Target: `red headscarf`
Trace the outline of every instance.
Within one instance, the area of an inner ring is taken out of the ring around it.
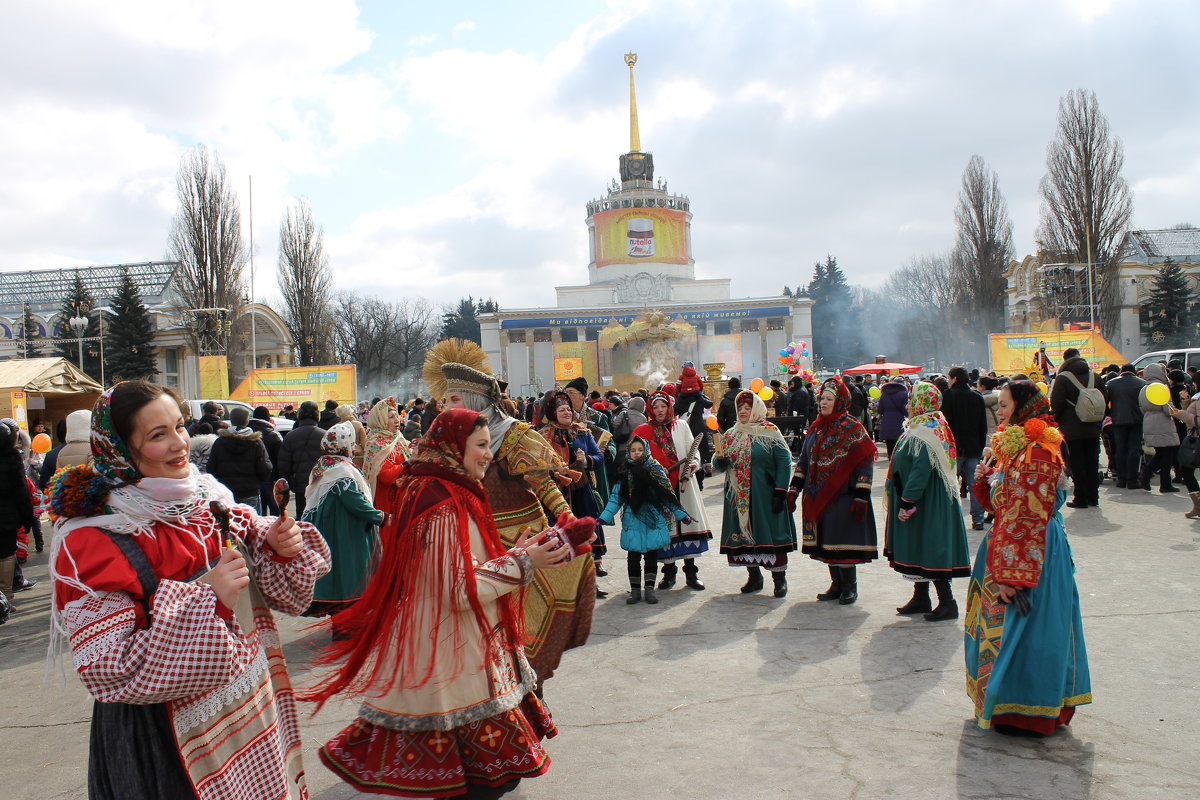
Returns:
[[[337,626],[350,632],[349,637],[332,643],[315,662],[319,665],[341,664],[334,673],[298,696],[303,700],[318,702],[318,709],[333,695],[388,691],[397,685],[404,689],[418,689],[432,680],[435,666],[445,668],[440,679],[451,680],[463,671],[461,615],[442,608],[443,598],[454,593],[445,587],[464,584],[479,632],[486,643],[483,668],[505,638],[493,636],[476,588],[468,522],[473,520],[484,541],[489,561],[505,552],[494,524],[492,512],[480,483],[468,475],[463,464],[467,441],[481,415],[465,408],[442,411],[420,442],[420,448],[395,488],[396,505],[381,531],[383,559],[358,601],[334,618]],[[501,623],[512,643],[523,642],[521,592],[512,592],[498,599]],[[431,547],[430,523],[436,513],[446,510],[453,514],[457,537],[454,547]],[[411,643],[419,639],[433,643],[425,658]],[[434,619],[432,631],[419,627]]]
[[[848,414],[851,401],[849,389],[840,378],[831,378],[822,384],[818,397],[829,390],[836,394],[835,405],[831,415],[819,415],[810,428],[808,436],[812,441],[809,451],[808,471],[805,477],[803,516],[806,523],[815,523],[830,501],[843,490],[850,477],[864,461],[874,461],[878,455],[878,449],[860,421]]]

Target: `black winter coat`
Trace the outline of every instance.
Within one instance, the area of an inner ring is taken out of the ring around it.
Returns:
[[[327,430],[338,423],[338,418],[335,410],[329,410],[320,412],[318,424],[322,429]]]
[[[1138,425],[1142,424],[1143,414],[1139,405],[1139,396],[1142,388],[1147,385],[1145,381],[1131,373],[1121,373],[1118,377],[1107,381],[1106,388],[1108,394],[1110,415],[1114,424],[1123,425]]]
[[[804,386],[799,386],[788,393],[788,413],[792,416],[802,417],[810,422],[817,416],[813,397],[810,391]]]
[[[277,477],[275,470],[278,464],[278,454],[283,441],[282,437],[277,431],[273,423],[265,420],[252,418],[248,424],[250,429],[261,434],[263,442],[267,450],[268,457],[272,465],[273,477]]]
[[[953,385],[944,395],[941,409],[954,435],[958,458],[980,458],[987,440],[987,425],[986,410],[983,397],[963,383]]]
[[[239,432],[222,429],[212,446],[205,470],[229,489],[236,498],[258,496],[261,483],[271,478],[272,470],[271,463],[260,433],[243,429]]]
[[[725,393],[720,402],[717,413],[718,424],[720,431],[726,431],[736,423],[737,417],[735,401],[738,394],[743,390],[739,388],[737,389],[730,389]]]
[[[12,556],[16,544],[15,533],[20,528],[32,529],[34,522],[32,501],[28,488],[23,460],[17,452],[13,451],[0,456],[0,532],[3,536],[0,542],[0,557]]]
[[[318,426],[315,420],[308,418],[299,420],[285,438],[280,448],[277,469],[278,476],[289,481],[293,492],[303,492],[307,486],[310,472],[322,454],[321,443],[326,433],[325,429]]]
[[[1052,410],[1064,439],[1070,441],[1099,438],[1101,430],[1102,421],[1086,423],[1079,420],[1075,407],[1080,391],[1063,373],[1070,372],[1085,389],[1088,385],[1089,376],[1093,376],[1093,388],[1098,388],[1107,397],[1102,379],[1091,370],[1087,361],[1081,357],[1076,357],[1066,361],[1059,367],[1058,374],[1052,385],[1049,398]]]

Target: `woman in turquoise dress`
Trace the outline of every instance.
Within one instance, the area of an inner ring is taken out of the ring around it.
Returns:
[[[1011,382],[1001,390],[997,416],[1001,423],[992,441],[993,463],[981,464],[976,473],[975,495],[995,517],[994,529],[981,541],[968,590],[965,645],[968,694],[974,702],[977,725],[1003,734],[1038,737],[1053,733],[1059,725],[1069,724],[1077,706],[1092,702],[1089,668],[1072,554],[1060,511],[1068,496],[1061,453],[1062,435],[1055,426],[1047,398],[1032,382]]]
[[[378,541],[378,527],[384,519],[384,513],[373,507],[372,493],[365,478],[351,460],[356,443],[356,431],[348,421],[332,426],[321,442],[323,454],[312,469],[306,495],[308,503],[301,520],[314,524],[328,544],[332,559],[332,570],[317,582],[307,616],[322,616],[334,614],[358,598],[370,577]]]
[[[692,520],[680,504],[662,466],[653,458],[647,440],[635,436],[629,441],[626,459],[621,464],[608,503],[597,520],[605,525],[613,525],[617,512],[622,510],[621,546],[627,553],[627,567],[631,589],[627,604],[639,603],[643,596],[648,604],[658,603],[654,588],[657,577],[657,551],[670,545],[671,518],[687,523]],[[644,569],[639,568],[644,560]]]
[[[719,470],[726,470],[720,553],[727,555],[729,566],[746,568],[749,574],[748,582],[740,589],[745,594],[763,589],[762,568],[770,572],[774,583],[774,596],[782,598],[787,594],[786,572],[789,552],[797,550],[797,534],[792,512],[795,508],[795,494],[789,495],[792,467],[791,455],[786,441],[777,427],[766,421],[767,411],[764,401],[752,391],[741,391],[735,398],[737,423],[724,433],[717,436],[714,466]]]
[[[970,576],[967,536],[959,497],[956,467],[957,457],[954,437],[941,411],[941,392],[931,383],[918,382],[908,400],[906,429],[895,445],[885,487],[887,518],[884,553],[892,568],[915,583],[912,599],[896,610],[901,615],[923,614],[927,621],[955,620],[960,613],[951,588],[951,578]],[[934,583],[938,599],[937,609],[931,608],[929,581]]]

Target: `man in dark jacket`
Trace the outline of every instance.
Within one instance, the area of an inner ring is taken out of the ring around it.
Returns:
[[[327,430],[339,422],[336,413],[336,409],[339,403],[334,399],[328,399],[325,403],[324,408],[319,417],[318,424],[322,429]]]
[[[741,391],[740,378],[733,377],[728,380],[728,389],[721,399],[717,412],[718,426],[721,431],[725,431],[732,427],[737,421],[737,414],[735,404],[736,395]]]
[[[249,428],[250,411],[240,406],[232,409],[230,413],[231,428],[218,430],[218,438],[213,444],[205,470],[231,491],[237,503],[248,505],[261,514],[260,489],[262,483],[270,479],[272,471],[271,463],[260,433]]]
[[[958,472],[961,482],[960,496],[970,495],[970,506],[974,530],[983,530],[985,511],[973,493],[967,490],[973,481],[986,441],[987,426],[985,405],[982,396],[970,388],[968,371],[960,366],[955,366],[948,373],[949,389],[943,394],[942,411],[955,438]]]
[[[1109,380],[1106,385],[1109,403],[1109,413],[1112,420],[1112,428],[1114,457],[1113,470],[1116,475],[1116,487],[1140,490],[1140,471],[1143,415],[1139,405],[1139,395],[1146,382],[1137,376],[1132,364],[1125,364],[1117,377]]]
[[[223,407],[218,403],[214,401],[207,401],[201,406],[202,416],[187,429],[190,436],[196,427],[201,423],[208,423],[215,432],[225,426],[222,420]]]
[[[290,431],[280,447],[276,474],[289,481],[296,505],[295,517],[299,518],[303,513],[306,502],[305,495],[311,470],[322,454],[321,443],[326,431],[318,425],[318,408],[313,401],[305,401],[300,407],[295,427]]]
[[[274,479],[278,477],[277,468],[280,448],[282,444],[282,437],[277,431],[268,409],[264,406],[259,406],[254,409],[253,415],[249,422],[249,428],[261,434],[272,468],[272,474],[261,484],[260,489],[261,506],[265,513],[278,515],[280,510],[274,497],[273,486]]]
[[[1099,457],[1102,420],[1087,422],[1079,420],[1076,407],[1082,389],[1093,388],[1104,392],[1103,380],[1091,370],[1087,361],[1080,356],[1078,349],[1070,348],[1063,353],[1063,359],[1050,391],[1051,408],[1066,443],[1066,454],[1074,486],[1074,498],[1067,505],[1073,508],[1097,507],[1099,503]]]

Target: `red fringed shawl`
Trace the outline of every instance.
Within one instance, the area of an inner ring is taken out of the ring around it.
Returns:
[[[317,710],[334,695],[421,688],[433,680],[436,667],[438,682],[451,680],[463,672],[462,655],[463,632],[456,627],[463,616],[443,607],[458,586],[464,583],[477,626],[486,644],[483,668],[502,643],[493,635],[477,592],[468,524],[473,519],[486,543],[488,561],[505,553],[480,484],[461,473],[436,463],[419,462],[410,465],[396,487],[397,505],[381,532],[383,559],[358,601],[334,617],[335,627],[349,632],[349,637],[332,643],[315,662],[318,666],[340,664],[333,674],[298,695],[301,700],[318,703]],[[523,641],[521,592],[512,592],[498,599],[502,627],[516,644]],[[432,518],[447,509],[454,515],[457,540],[455,548],[432,548],[428,533]],[[425,620],[436,620],[432,630],[417,629]],[[425,648],[408,645],[421,639],[433,645]]]

